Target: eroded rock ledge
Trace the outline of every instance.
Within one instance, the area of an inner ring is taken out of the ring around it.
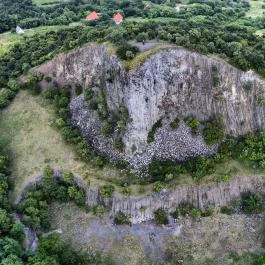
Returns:
[[[192,137],[189,130],[184,125],[177,131],[173,131],[169,126],[170,121],[176,117],[196,116],[202,121],[220,114],[223,118],[225,132],[236,136],[245,134],[251,131],[265,129],[264,111],[263,102],[265,86],[265,82],[252,72],[243,72],[222,61],[214,59],[180,48],[170,48],[166,50],[162,50],[152,55],[136,69],[127,72],[115,55],[111,55],[105,45],[91,45],[87,46],[59,56],[53,60],[40,66],[37,71],[49,76],[61,87],[67,85],[73,86],[80,84],[87,88],[100,87],[104,92],[109,110],[118,113],[120,107],[124,106],[128,109],[129,115],[132,121],[127,124],[123,137],[125,148],[124,153],[119,153],[113,146],[113,137],[105,137],[100,134],[101,122],[95,113],[87,108],[82,96],[77,97],[73,94],[71,105],[72,123],[80,128],[83,135],[90,140],[96,149],[114,159],[126,158],[134,166],[147,164],[152,157],[181,160],[198,155],[212,155],[216,150],[216,146],[206,146],[201,137]],[[163,127],[158,130],[156,140],[152,144],[147,144],[147,136],[152,127],[161,118]]]
[[[264,195],[265,191],[265,178],[260,176],[257,177],[235,177],[230,182],[205,184],[201,185],[186,185],[180,186],[174,189],[166,189],[158,193],[153,193],[149,195],[139,196],[132,196],[126,197],[116,193],[110,198],[102,198],[98,187],[87,187],[80,178],[76,177],[75,180],[79,186],[83,187],[86,191],[87,201],[87,206],[103,205],[108,209],[109,215],[112,219],[117,212],[121,211],[131,218],[131,222],[134,224],[154,219],[154,212],[160,208],[161,208],[168,212],[174,211],[176,207],[183,203],[187,203],[192,205],[197,208],[204,209],[211,205],[218,207],[224,206],[239,198],[244,192],[258,192]],[[23,194],[37,183],[42,177],[38,176],[35,181],[30,182],[24,189],[24,191],[17,197],[16,204],[23,198]],[[62,172],[61,170],[56,170],[54,177],[59,177]]]

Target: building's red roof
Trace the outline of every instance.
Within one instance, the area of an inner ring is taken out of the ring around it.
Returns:
[[[88,21],[92,21],[98,19],[99,18],[96,12],[94,10],[93,12],[89,14],[86,18]]]
[[[113,18],[114,21],[117,22],[121,22],[123,20],[123,16],[119,13],[116,13]]]

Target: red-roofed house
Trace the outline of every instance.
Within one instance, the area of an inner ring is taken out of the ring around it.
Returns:
[[[93,21],[99,19],[99,18],[98,14],[94,11],[93,12],[89,14],[86,18],[87,21]]]
[[[119,13],[116,13],[113,18],[113,19],[116,24],[120,24],[123,20],[123,16]]]

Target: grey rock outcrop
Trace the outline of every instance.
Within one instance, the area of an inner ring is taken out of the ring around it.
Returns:
[[[59,56],[53,60],[42,65],[36,70],[46,75],[50,75],[59,86],[81,84],[86,87],[101,86],[105,94],[109,110],[117,113],[120,106],[126,106],[132,121],[128,123],[123,138],[125,145],[125,154],[118,154],[113,147],[113,138],[100,136],[100,121],[95,119],[95,115],[87,109],[82,97],[73,97],[71,105],[72,119],[73,124],[78,126],[83,134],[89,139],[100,152],[106,153],[112,158],[125,158],[135,165],[148,163],[150,157],[167,158],[182,160],[188,157],[198,155],[211,155],[216,150],[215,146],[207,147],[200,137],[185,136],[179,137],[182,131],[175,134],[168,125],[170,120],[177,116],[180,117],[195,116],[202,121],[219,114],[223,117],[225,132],[236,136],[256,130],[264,130],[265,126],[264,113],[264,106],[259,100],[265,98],[265,81],[252,72],[243,72],[222,61],[179,48],[170,48],[166,50],[162,50],[152,55],[136,69],[127,72],[114,54],[110,54],[106,46],[92,44],[87,46]],[[156,140],[151,144],[147,144],[147,136],[152,127],[159,119],[163,119],[163,127],[158,130]],[[195,150],[193,146],[201,146]],[[176,150],[177,145],[182,147]],[[171,139],[169,144],[167,139]]]
[[[226,206],[234,200],[239,198],[244,192],[258,192],[264,195],[265,191],[265,179],[262,177],[235,177],[230,182],[224,183],[215,183],[200,185],[184,186],[180,186],[174,189],[168,190],[164,190],[159,193],[152,193],[152,194],[140,197],[130,197],[126,198],[121,195],[114,195],[112,199],[103,200],[110,212],[110,215],[113,216],[120,211],[131,217],[131,223],[139,223],[154,219],[154,212],[160,208],[161,208],[168,212],[174,211],[176,207],[183,203],[186,203],[200,209],[205,209],[211,205],[217,207]],[[87,203],[91,204],[90,197],[90,189],[87,189],[88,199]]]

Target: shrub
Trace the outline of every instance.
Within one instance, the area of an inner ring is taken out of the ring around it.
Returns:
[[[231,207],[227,206],[223,206],[223,208],[222,206],[220,210],[222,214],[231,215],[233,211]]]
[[[220,142],[224,137],[224,131],[222,118],[220,116],[216,118],[211,120],[206,121],[204,130],[203,131],[204,141],[207,143],[205,144],[211,145]]]
[[[208,217],[213,215],[214,213],[214,207],[213,206],[209,206],[208,208],[201,212],[201,216],[204,217]]]
[[[8,89],[2,88],[4,89],[0,89],[0,108],[4,108],[5,107],[10,103],[11,99],[13,99],[15,95],[16,94],[12,91]]]
[[[153,190],[156,192],[161,192],[159,191],[163,190],[164,187],[162,183],[160,182],[158,182],[154,184]]]
[[[193,208],[190,213],[191,217],[196,218],[194,219],[200,218],[202,213],[201,212],[199,209]]]
[[[8,85],[7,83],[8,88],[14,92],[18,92],[18,91],[20,88],[20,86],[17,80],[18,79],[9,78]]]
[[[148,134],[147,141],[147,143],[150,143],[154,141],[155,139],[155,135],[157,131],[161,126],[162,128],[162,119],[159,120],[153,125],[151,130]]]
[[[74,182],[74,174],[73,176],[72,172],[63,172],[62,177],[63,181],[68,184],[71,184],[71,186]]]
[[[173,129],[178,129],[179,127],[179,122],[180,122],[179,118],[175,118],[170,124],[170,127]]]
[[[84,91],[84,99],[87,101],[89,101],[93,99],[94,95],[94,91],[93,90],[89,88],[85,88]]]
[[[106,208],[102,205],[97,205],[93,207],[93,213],[97,216],[101,216],[106,212]]]
[[[186,170],[190,173],[193,178],[199,180],[203,177],[207,175],[213,174],[215,171],[215,161],[213,158],[201,157],[195,157],[186,162],[184,166],[185,166]]]
[[[46,82],[51,82],[52,80],[53,79],[49,76],[45,76],[44,79]]]
[[[66,126],[66,121],[65,123],[64,119],[60,118],[55,121],[56,125],[58,128],[62,128],[62,127]]]
[[[200,121],[198,119],[191,117],[189,118],[187,118],[184,120],[186,124],[190,127],[193,135],[198,135],[200,130]]]
[[[108,121],[104,121],[102,125],[101,131],[105,136],[110,135],[113,131],[113,127],[112,123]]]
[[[83,90],[82,86],[79,84],[78,83],[75,87],[75,93],[77,96],[81,94],[82,94]]]
[[[115,187],[112,185],[105,185],[101,187],[100,187],[99,191],[101,196],[104,198],[108,198],[112,197],[113,194],[115,190]]]
[[[212,67],[212,74],[213,82],[213,86],[216,87],[220,85],[220,78],[217,67],[214,65]]]
[[[139,49],[138,48],[127,43],[122,43],[118,48],[116,52],[117,55],[120,59],[125,60],[132,59],[127,57],[129,51],[131,53],[129,54],[134,54],[134,57],[139,51]]]
[[[44,177],[52,177],[54,173],[53,169],[48,165],[47,164],[44,168],[43,173]]]
[[[124,144],[121,138],[117,139],[114,141],[114,146],[118,151],[123,152],[124,148]]]
[[[93,160],[93,165],[97,167],[101,168],[105,165],[107,164],[108,160],[105,156],[95,156]]]
[[[247,81],[243,84],[243,88],[247,91],[250,91],[252,89],[253,85],[253,83],[249,80]]]
[[[119,160],[115,162],[115,166],[119,169],[127,169],[129,166],[130,165],[128,161],[124,160]]]
[[[137,42],[142,42],[147,40],[148,38],[148,34],[144,32],[140,32],[142,33],[139,33],[136,37]]]
[[[117,225],[130,225],[130,221],[129,221],[127,216],[122,212],[121,211],[117,213],[114,218],[114,223]]]
[[[154,215],[156,224],[161,225],[167,225],[169,223],[166,212],[162,209],[158,209],[158,210],[154,212]]]
[[[92,151],[90,147],[86,141],[85,140],[82,140],[75,146],[75,150],[77,154],[81,159],[85,161],[89,161],[91,158],[93,152]]]
[[[148,172],[150,176],[150,180],[153,182],[158,181],[165,181],[170,175],[170,178],[172,177],[171,175],[173,175],[173,178],[178,175],[185,172],[185,170],[183,166],[176,163],[177,162],[171,161],[165,161],[153,160],[148,166]]]
[[[255,194],[250,193],[246,194],[243,194],[242,197],[242,209],[244,213],[250,214],[254,214],[261,213],[264,209],[262,197],[258,194]]]

